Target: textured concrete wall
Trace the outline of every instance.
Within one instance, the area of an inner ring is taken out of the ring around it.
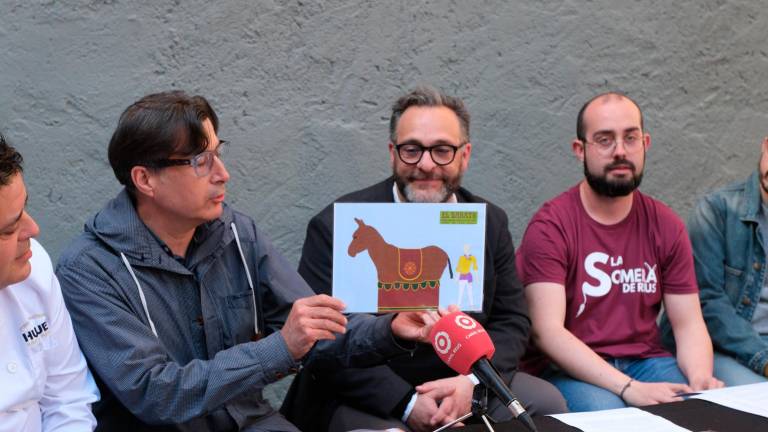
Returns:
[[[760,140],[768,131],[768,47],[768,11],[759,0],[597,1],[240,1],[0,0],[0,128],[25,154],[30,211],[42,226],[42,240],[56,260],[63,246],[80,231],[84,220],[119,190],[106,160],[106,145],[122,109],[145,93],[168,89],[183,89],[209,97],[222,118],[220,135],[233,143],[227,164],[232,174],[229,202],[255,218],[293,262],[297,262],[306,223],[312,214],[341,194],[378,181],[389,173],[386,149],[388,108],[397,96],[417,84],[429,82],[465,99],[472,113],[473,159],[464,185],[507,209],[516,243],[539,204],[581,179],[581,168],[569,151],[578,108],[591,94],[610,89],[623,89],[645,107],[647,127],[654,139],[643,189],[686,215],[697,196],[714,187],[745,176],[756,165]]]

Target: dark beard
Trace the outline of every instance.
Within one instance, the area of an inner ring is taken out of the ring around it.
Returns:
[[[633,163],[625,159],[615,161],[604,169],[604,172],[602,176],[592,174],[588,169],[587,165],[586,154],[583,162],[584,170],[584,174],[588,184],[596,194],[607,197],[620,197],[627,196],[640,186],[643,176],[643,172],[637,173]],[[632,175],[631,179],[623,180],[617,180],[609,181],[606,173],[616,165],[627,165],[631,167]],[[642,158],[645,159],[645,154]]]
[[[393,169],[393,176],[398,189],[407,202],[438,203],[446,202],[460,187],[462,175],[458,174],[455,178],[451,179],[443,176],[433,176],[424,174],[419,171],[402,176],[398,175],[395,169]],[[442,189],[431,196],[427,196],[422,192],[416,192],[410,186],[411,182],[415,180],[423,180],[428,178],[443,180],[443,184]]]

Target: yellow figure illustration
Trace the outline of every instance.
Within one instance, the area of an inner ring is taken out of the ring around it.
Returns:
[[[458,281],[458,287],[459,291],[457,305],[461,308],[462,298],[466,287],[470,308],[474,308],[473,285],[473,276],[472,271],[478,271],[477,261],[474,255],[470,254],[470,244],[465,244],[463,248],[464,252],[459,258],[456,270],[459,276]]]

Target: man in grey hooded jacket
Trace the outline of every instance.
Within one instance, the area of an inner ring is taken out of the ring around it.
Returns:
[[[218,119],[206,99],[176,91],[145,96],[124,111],[109,146],[109,161],[124,190],[86,223],[85,230],[63,253],[56,269],[79,339],[102,392],[103,399],[95,408],[100,430],[176,430],[215,431],[298,430],[262,400],[261,388],[304,365],[333,367],[376,364],[404,350],[394,337],[424,341],[435,315],[358,316],[348,319],[342,314],[343,302],[327,296],[316,296],[249,218],[224,204],[226,184],[230,176],[220,159],[226,142],[217,138]]]

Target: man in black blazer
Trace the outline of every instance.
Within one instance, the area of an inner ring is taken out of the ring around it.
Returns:
[[[368,188],[340,197],[336,202],[454,202],[487,203],[484,291],[482,313],[472,314],[487,330],[496,347],[492,362],[532,414],[548,414],[567,411],[561,394],[547,382],[516,370],[528,344],[530,325],[524,293],[516,274],[514,249],[505,211],[459,186],[468,165],[472,147],[469,141],[469,115],[462,101],[426,87],[416,89],[402,97],[395,103],[390,121],[390,159],[393,169],[393,176]],[[363,369],[345,369],[330,375],[321,375],[306,369],[296,378],[283,406],[283,412],[303,430],[349,430],[359,428],[407,427],[415,431],[435,429],[470,410],[475,377],[458,375],[440,361],[430,345],[422,344],[411,354],[392,359],[387,365]],[[329,205],[310,221],[299,266],[299,272],[316,293],[331,294],[332,272],[333,206]],[[491,404],[491,415],[498,420],[511,419],[511,413],[497,401]]]

